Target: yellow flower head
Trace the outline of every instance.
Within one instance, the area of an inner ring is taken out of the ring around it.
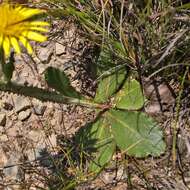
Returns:
[[[36,9],[23,7],[20,5],[14,5],[6,3],[0,5],[0,47],[2,47],[4,51],[6,58],[10,53],[10,48],[13,47],[17,53],[21,52],[19,44],[20,41],[30,54],[32,53],[32,48],[28,40],[32,40],[40,42],[46,41],[46,37],[38,32],[47,32],[47,28],[44,27],[49,25],[47,22],[34,20],[32,16],[38,15],[44,12],[43,10]]]

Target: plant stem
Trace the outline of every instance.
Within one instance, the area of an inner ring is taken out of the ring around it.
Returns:
[[[175,168],[177,156],[176,151],[176,146],[177,136],[177,132],[179,127],[178,124],[179,126],[179,121],[177,120],[179,120],[180,104],[182,93],[183,92],[185,79],[187,75],[189,68],[190,67],[187,67],[183,77],[182,80],[181,85],[181,89],[177,98],[176,116],[173,125],[172,123],[173,132],[172,147],[172,164],[173,168]]]
[[[3,70],[3,66],[5,63],[4,52],[2,47],[0,45],[0,81],[4,81],[4,75]]]
[[[79,105],[87,107],[97,108],[101,109],[103,105],[96,103],[91,100],[84,99],[80,99],[64,96],[61,94],[43,89],[35,87],[31,87],[20,85],[14,83],[8,82],[10,83],[4,83],[0,82],[0,91],[10,92],[21,95],[36,98],[42,101],[50,101],[58,103],[68,104],[72,104]]]

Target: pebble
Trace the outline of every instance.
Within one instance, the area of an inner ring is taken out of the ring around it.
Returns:
[[[66,47],[59,43],[56,43],[55,46],[55,52],[57,56],[58,54],[58,56],[66,53]]]
[[[18,179],[19,177],[19,166],[16,164],[19,163],[19,155],[15,153],[16,154],[11,154],[11,155],[6,164],[4,170],[3,168],[3,172],[5,176],[10,178],[13,179]]]
[[[174,98],[172,93],[168,86],[164,82],[160,84],[159,85],[159,81],[156,81],[155,84],[152,84],[152,81],[148,79],[145,78],[143,82],[144,92],[146,97],[151,100],[151,101],[160,103],[173,104],[175,102],[175,98]]]
[[[42,63],[48,64],[50,60],[52,55],[53,55],[53,48],[48,46],[44,48],[40,48],[40,50],[38,54],[38,57]]]
[[[31,111],[29,110],[25,110],[27,111],[21,111],[18,115],[18,119],[22,121],[24,121],[30,117],[31,113]]]
[[[27,98],[23,98],[23,96],[19,96],[15,98],[14,97],[15,111],[18,113],[29,108],[30,108],[31,105],[29,100]]]
[[[161,112],[161,108],[159,103],[158,102],[154,102],[150,104],[145,107],[146,114],[147,113],[151,115],[156,114],[157,114]]]
[[[114,171],[106,172],[104,171],[103,173],[102,171],[101,178],[104,182],[106,184],[112,183],[115,179],[117,181],[122,180],[126,180],[127,178],[127,176],[124,172],[124,168],[122,167],[120,167],[117,169],[117,173],[115,173],[116,171],[112,170]]]
[[[7,136],[8,135],[3,134],[1,135],[0,136],[0,142],[2,143],[3,142],[7,142],[9,140]]]
[[[0,126],[5,126],[6,124],[6,114],[4,113],[0,113]]]
[[[51,123],[52,126],[56,126],[57,122],[57,119],[52,119],[50,123]]]
[[[12,81],[19,85],[22,85],[26,83],[26,80],[24,78],[20,77],[18,73],[17,72],[13,72],[13,76]]]
[[[38,72],[39,74],[43,74],[45,71],[47,67],[46,65],[42,64],[39,63],[37,66]]]
[[[115,179],[115,173],[113,172],[104,172],[101,174],[101,178],[105,184],[108,184],[114,181]]]
[[[45,111],[47,106],[46,106],[43,104],[39,102],[39,103],[34,104],[33,110],[34,108],[34,113],[37,115],[41,115],[42,116],[43,115]]]
[[[42,133],[40,131],[36,130],[31,130],[27,135],[27,137],[36,143],[38,143],[40,140],[42,136]]]
[[[18,126],[14,125],[12,126],[8,129],[6,130],[6,134],[11,138],[12,137],[16,137],[18,135],[19,131],[19,130]]]

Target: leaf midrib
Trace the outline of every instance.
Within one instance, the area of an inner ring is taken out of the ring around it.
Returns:
[[[144,141],[148,141],[150,144],[155,145],[150,141],[149,137],[148,140],[146,137],[146,140],[143,136],[139,135],[141,134],[139,133],[135,130],[132,128],[131,128],[123,122],[118,119],[116,118],[118,117],[114,117],[114,115],[112,113],[108,112],[107,114],[117,122],[119,123],[126,128],[127,128],[133,133],[137,133],[138,135],[142,140],[141,142]]]

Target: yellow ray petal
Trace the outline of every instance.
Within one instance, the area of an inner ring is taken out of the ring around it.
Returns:
[[[33,16],[44,13],[45,11],[38,9],[24,8],[20,11],[20,15],[21,13],[22,15],[25,19],[27,19]]]
[[[33,21],[29,23],[31,24],[29,25],[38,26],[50,26],[50,24],[44,21]]]
[[[1,7],[0,8],[0,18],[3,18],[3,11]],[[0,19],[0,23],[1,27],[4,20],[2,19]]]
[[[35,26],[31,26],[33,27],[29,27],[29,30],[33,31],[31,30],[42,32],[48,32],[48,29],[47,28],[37,27]]]
[[[10,40],[12,45],[16,52],[17,53],[21,53],[20,47],[18,41],[15,37],[11,37]]]
[[[5,56],[8,56],[10,53],[10,41],[8,37],[5,37],[3,40],[3,47],[5,54]]]
[[[7,12],[6,8],[1,7],[3,8],[0,10],[1,14],[1,20],[2,18],[1,25],[2,28],[5,27],[5,26],[7,22]]]
[[[21,35],[19,39],[27,50],[29,54],[32,54],[33,52],[33,50],[30,44],[26,38],[22,36]]]
[[[47,40],[47,37],[36,32],[30,31],[24,31],[23,33],[22,31],[22,36],[26,37],[27,39],[36,41],[41,42],[43,42]]]

